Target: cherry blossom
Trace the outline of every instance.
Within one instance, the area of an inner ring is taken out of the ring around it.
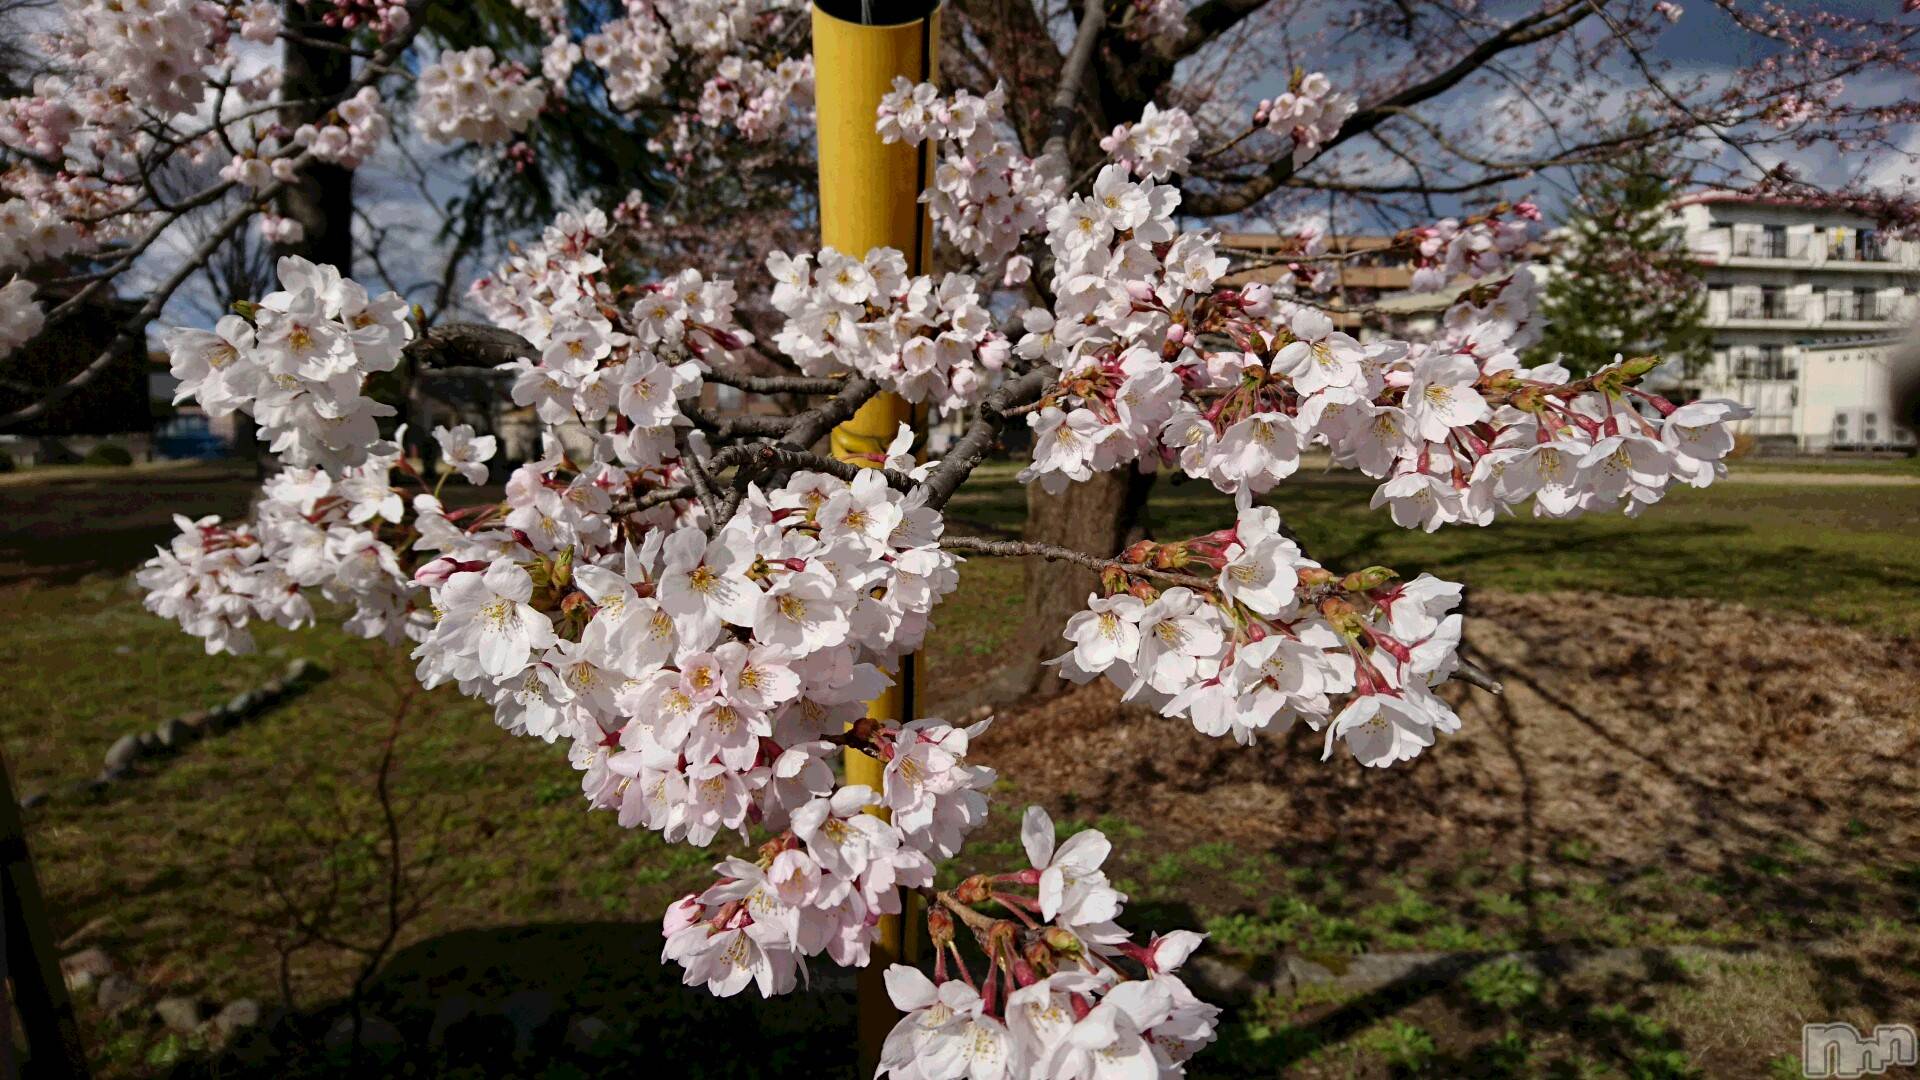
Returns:
[[[419,95],[415,115],[425,136],[436,141],[500,142],[524,130],[547,99],[543,82],[515,63],[497,63],[493,50],[482,45],[465,50],[449,51],[421,71],[418,80]]]
[[[39,334],[44,324],[44,312],[34,299],[35,287],[32,283],[17,278],[0,287],[0,357],[4,357]]]
[[[1304,164],[1319,152],[1320,148],[1334,137],[1357,108],[1357,104],[1351,96],[1334,89],[1332,81],[1322,72],[1296,73],[1289,90],[1272,99],[1261,101],[1255,112],[1254,123],[1292,138],[1292,156],[1296,166]]]

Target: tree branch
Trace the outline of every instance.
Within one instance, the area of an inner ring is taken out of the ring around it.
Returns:
[[[968,429],[930,473],[925,483],[928,493],[928,505],[936,510],[942,508],[991,450],[1008,416],[1021,407],[1038,398],[1056,374],[1053,368],[1044,365],[1003,384],[984,399]]]
[[[1075,564],[1097,572],[1120,570],[1131,575],[1153,578],[1189,588],[1209,590],[1217,588],[1218,579],[1158,569],[1141,564],[1127,563],[1111,558],[1102,558],[1075,550],[1039,542],[1001,540],[960,536],[943,536],[939,545],[947,550],[964,551],[994,557],[1027,557],[1036,556]]]
[[[1174,49],[1176,57],[1186,57],[1204,47],[1265,6],[1271,0],[1208,0],[1187,14],[1187,30]]]
[[[445,369],[460,363],[489,369],[521,359],[537,359],[540,353],[524,338],[509,330],[484,324],[459,322],[441,324],[426,328],[402,350],[407,357],[423,367]]]
[[[739,389],[745,392],[764,394],[785,393],[807,395],[834,394],[846,385],[846,377],[749,376],[714,370],[705,375],[706,381]]]
[[[1050,104],[1049,132],[1041,157],[1065,162],[1066,157],[1066,142],[1074,124],[1081,83],[1085,78],[1106,19],[1106,0],[1086,0],[1075,39],[1062,67]]]
[[[839,392],[826,402],[795,416],[784,438],[780,440],[782,446],[803,450],[809,448],[835,426],[851,417],[857,409],[881,389],[874,381],[861,377],[846,379]]]
[[[1450,90],[1503,53],[1541,41],[1571,28],[1596,12],[1604,0],[1570,0],[1519,19],[1471,49],[1443,71],[1354,114],[1322,149],[1322,154],[1351,139],[1367,134],[1386,120]],[[1298,171],[1290,155],[1282,155],[1270,163],[1265,172],[1230,190],[1184,194],[1182,212],[1207,217],[1237,213],[1247,209],[1288,181]]]
[[[160,284],[136,313],[113,337],[96,357],[66,381],[49,389],[41,399],[0,417],[0,431],[12,430],[37,419],[110,368],[120,359],[123,350],[137,343],[144,335],[146,325],[158,315],[170,297],[228,238],[251,218],[256,209],[250,202],[233,211],[215,227],[169,277]]]

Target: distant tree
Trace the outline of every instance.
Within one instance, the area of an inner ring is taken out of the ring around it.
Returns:
[[[1591,166],[1579,177],[1577,210],[1567,225],[1545,292],[1546,329],[1531,354],[1535,364],[1557,359],[1578,376],[1591,373],[1611,364],[1617,354],[1658,354],[1693,369],[1709,358],[1710,333],[1704,321],[1706,295],[1697,260],[1687,249],[1683,235],[1668,222],[1668,207],[1687,182],[1672,175],[1673,155],[1656,147],[1638,150],[1614,162]]]

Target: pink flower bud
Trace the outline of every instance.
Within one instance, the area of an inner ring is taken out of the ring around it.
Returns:
[[[448,556],[440,556],[421,566],[415,571],[414,578],[415,582],[430,587],[443,587],[459,569],[459,562]]]
[[[663,936],[670,937],[677,932],[700,923],[703,910],[695,894],[688,894],[670,906],[664,914],[662,927]]]

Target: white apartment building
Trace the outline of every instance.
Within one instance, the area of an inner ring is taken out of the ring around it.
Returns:
[[[1733,398],[1755,409],[1744,430],[1763,442],[1812,449],[1843,448],[1832,442],[1834,409],[1853,414],[1883,406],[1884,391],[1867,391],[1873,380],[1845,374],[1866,368],[1860,348],[1839,350],[1853,359],[1840,363],[1823,346],[1850,340],[1863,345],[1901,335],[1920,318],[1920,243],[1884,238],[1867,219],[1789,199],[1708,191],[1675,200],[1672,219],[1703,264],[1708,296],[1706,318],[1713,332],[1712,361],[1705,370],[1674,379],[1689,396]],[[1801,370],[1802,357],[1818,358],[1818,370]],[[1820,406],[1803,408],[1803,397],[1818,396]]]

